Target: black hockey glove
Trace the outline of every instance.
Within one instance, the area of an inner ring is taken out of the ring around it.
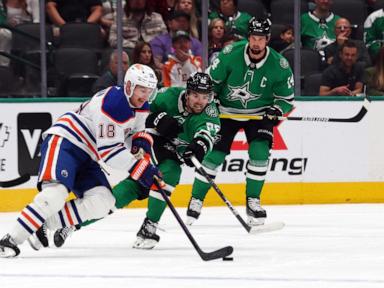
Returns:
[[[187,147],[185,151],[182,156],[184,161],[186,165],[190,167],[194,167],[194,165],[190,157],[195,156],[200,163],[203,159],[206,153],[208,152],[209,146],[206,140],[202,138],[198,137],[199,138],[194,138],[190,144]]]
[[[263,120],[266,121],[271,121],[269,122],[273,125],[271,126],[275,126],[281,121],[277,118],[283,115],[281,110],[278,108],[274,106],[272,106],[268,108],[265,113],[264,118]]]
[[[162,113],[152,113],[147,117],[146,122],[146,127],[149,128],[155,128],[160,135],[169,139],[171,139],[176,138],[179,133],[182,132],[182,127],[181,127],[176,119],[170,116],[165,112],[160,112]]]

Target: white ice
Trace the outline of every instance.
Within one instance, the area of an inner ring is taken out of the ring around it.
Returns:
[[[266,206],[269,215],[268,221],[283,221],[287,224],[283,230],[255,235],[248,235],[237,220],[226,207],[209,208],[204,206],[200,220],[190,229],[203,251],[209,252],[227,245],[234,246],[233,261],[216,260],[207,262],[202,261],[168,209],[161,222],[161,227],[166,231],[160,231],[161,241],[155,249],[146,251],[132,249],[131,246],[145,214],[145,209],[123,209],[94,224],[76,232],[61,249],[45,249],[37,252],[31,249],[27,243],[21,245],[21,255],[14,259],[0,259],[0,288],[22,287],[55,288],[66,287],[111,288],[124,287],[157,288],[161,287],[238,288],[249,287],[256,288],[265,287],[314,288],[312,287],[351,288],[360,287],[369,288],[384,287],[384,205],[376,204],[348,204],[344,205],[318,205]],[[0,236],[6,233],[15,222],[16,213],[0,213]],[[185,209],[177,208],[184,219]],[[244,207],[237,207],[244,218]]]

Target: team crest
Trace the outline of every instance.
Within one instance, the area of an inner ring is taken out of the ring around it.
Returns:
[[[233,48],[233,45],[227,45],[227,46],[222,49],[224,50],[222,50],[224,54],[227,54],[231,52]]]
[[[218,117],[218,111],[215,106],[211,105],[208,105],[205,110],[205,112],[208,116],[213,117],[213,118]]]
[[[288,62],[285,58],[281,58],[280,61],[280,65],[283,69],[287,69],[289,67],[289,63]]]
[[[249,86],[249,82],[245,82],[242,86],[236,86],[238,87],[228,85],[229,91],[227,97],[229,101],[240,101],[243,107],[247,109],[247,106],[248,102],[256,100],[260,98],[262,94],[254,94],[250,91]]]

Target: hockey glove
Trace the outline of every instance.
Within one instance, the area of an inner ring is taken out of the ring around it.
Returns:
[[[153,139],[151,135],[145,132],[136,132],[132,137],[132,141],[131,152],[135,157],[136,159],[140,159],[144,157],[145,153],[151,155],[151,149],[153,145]]]
[[[270,123],[273,125],[271,126],[275,126],[281,121],[277,118],[283,115],[281,109],[275,106],[272,106],[268,108],[265,113],[264,118],[263,120],[270,121]]]
[[[160,112],[162,113],[151,113],[147,118],[146,123],[146,127],[149,128],[155,128],[160,135],[169,139],[171,139],[176,138],[179,133],[182,132],[182,127],[181,127],[176,119],[170,116],[166,113],[164,112]]]
[[[134,180],[138,182],[141,186],[147,189],[149,189],[153,184],[154,180],[154,176],[161,177],[160,172],[157,167],[156,167],[150,163],[150,160],[148,156],[140,160],[136,161],[132,168],[130,170],[130,177]]]
[[[207,141],[202,138],[198,137],[199,138],[194,138],[190,144],[187,147],[182,156],[185,164],[190,167],[194,167],[194,165],[190,157],[195,156],[198,161],[201,162],[208,151],[209,147]]]

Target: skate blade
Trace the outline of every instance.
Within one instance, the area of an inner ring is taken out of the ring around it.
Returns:
[[[8,247],[3,247],[1,248],[0,249],[0,258],[12,258],[17,256],[18,254],[15,252],[16,251]]]
[[[252,234],[256,234],[268,232],[271,232],[283,229],[285,225],[285,223],[283,222],[270,222],[272,223],[267,223],[262,225],[254,226],[253,225],[249,233]]]
[[[193,217],[187,216],[185,224],[189,226],[193,226],[192,225],[197,219]]]
[[[29,239],[28,237],[28,242],[29,244],[34,250],[39,251],[43,246],[39,240],[33,236],[32,235]]]
[[[155,240],[150,239],[146,239],[138,238],[134,244],[133,244],[132,248],[136,249],[149,250],[154,248],[158,242]]]

